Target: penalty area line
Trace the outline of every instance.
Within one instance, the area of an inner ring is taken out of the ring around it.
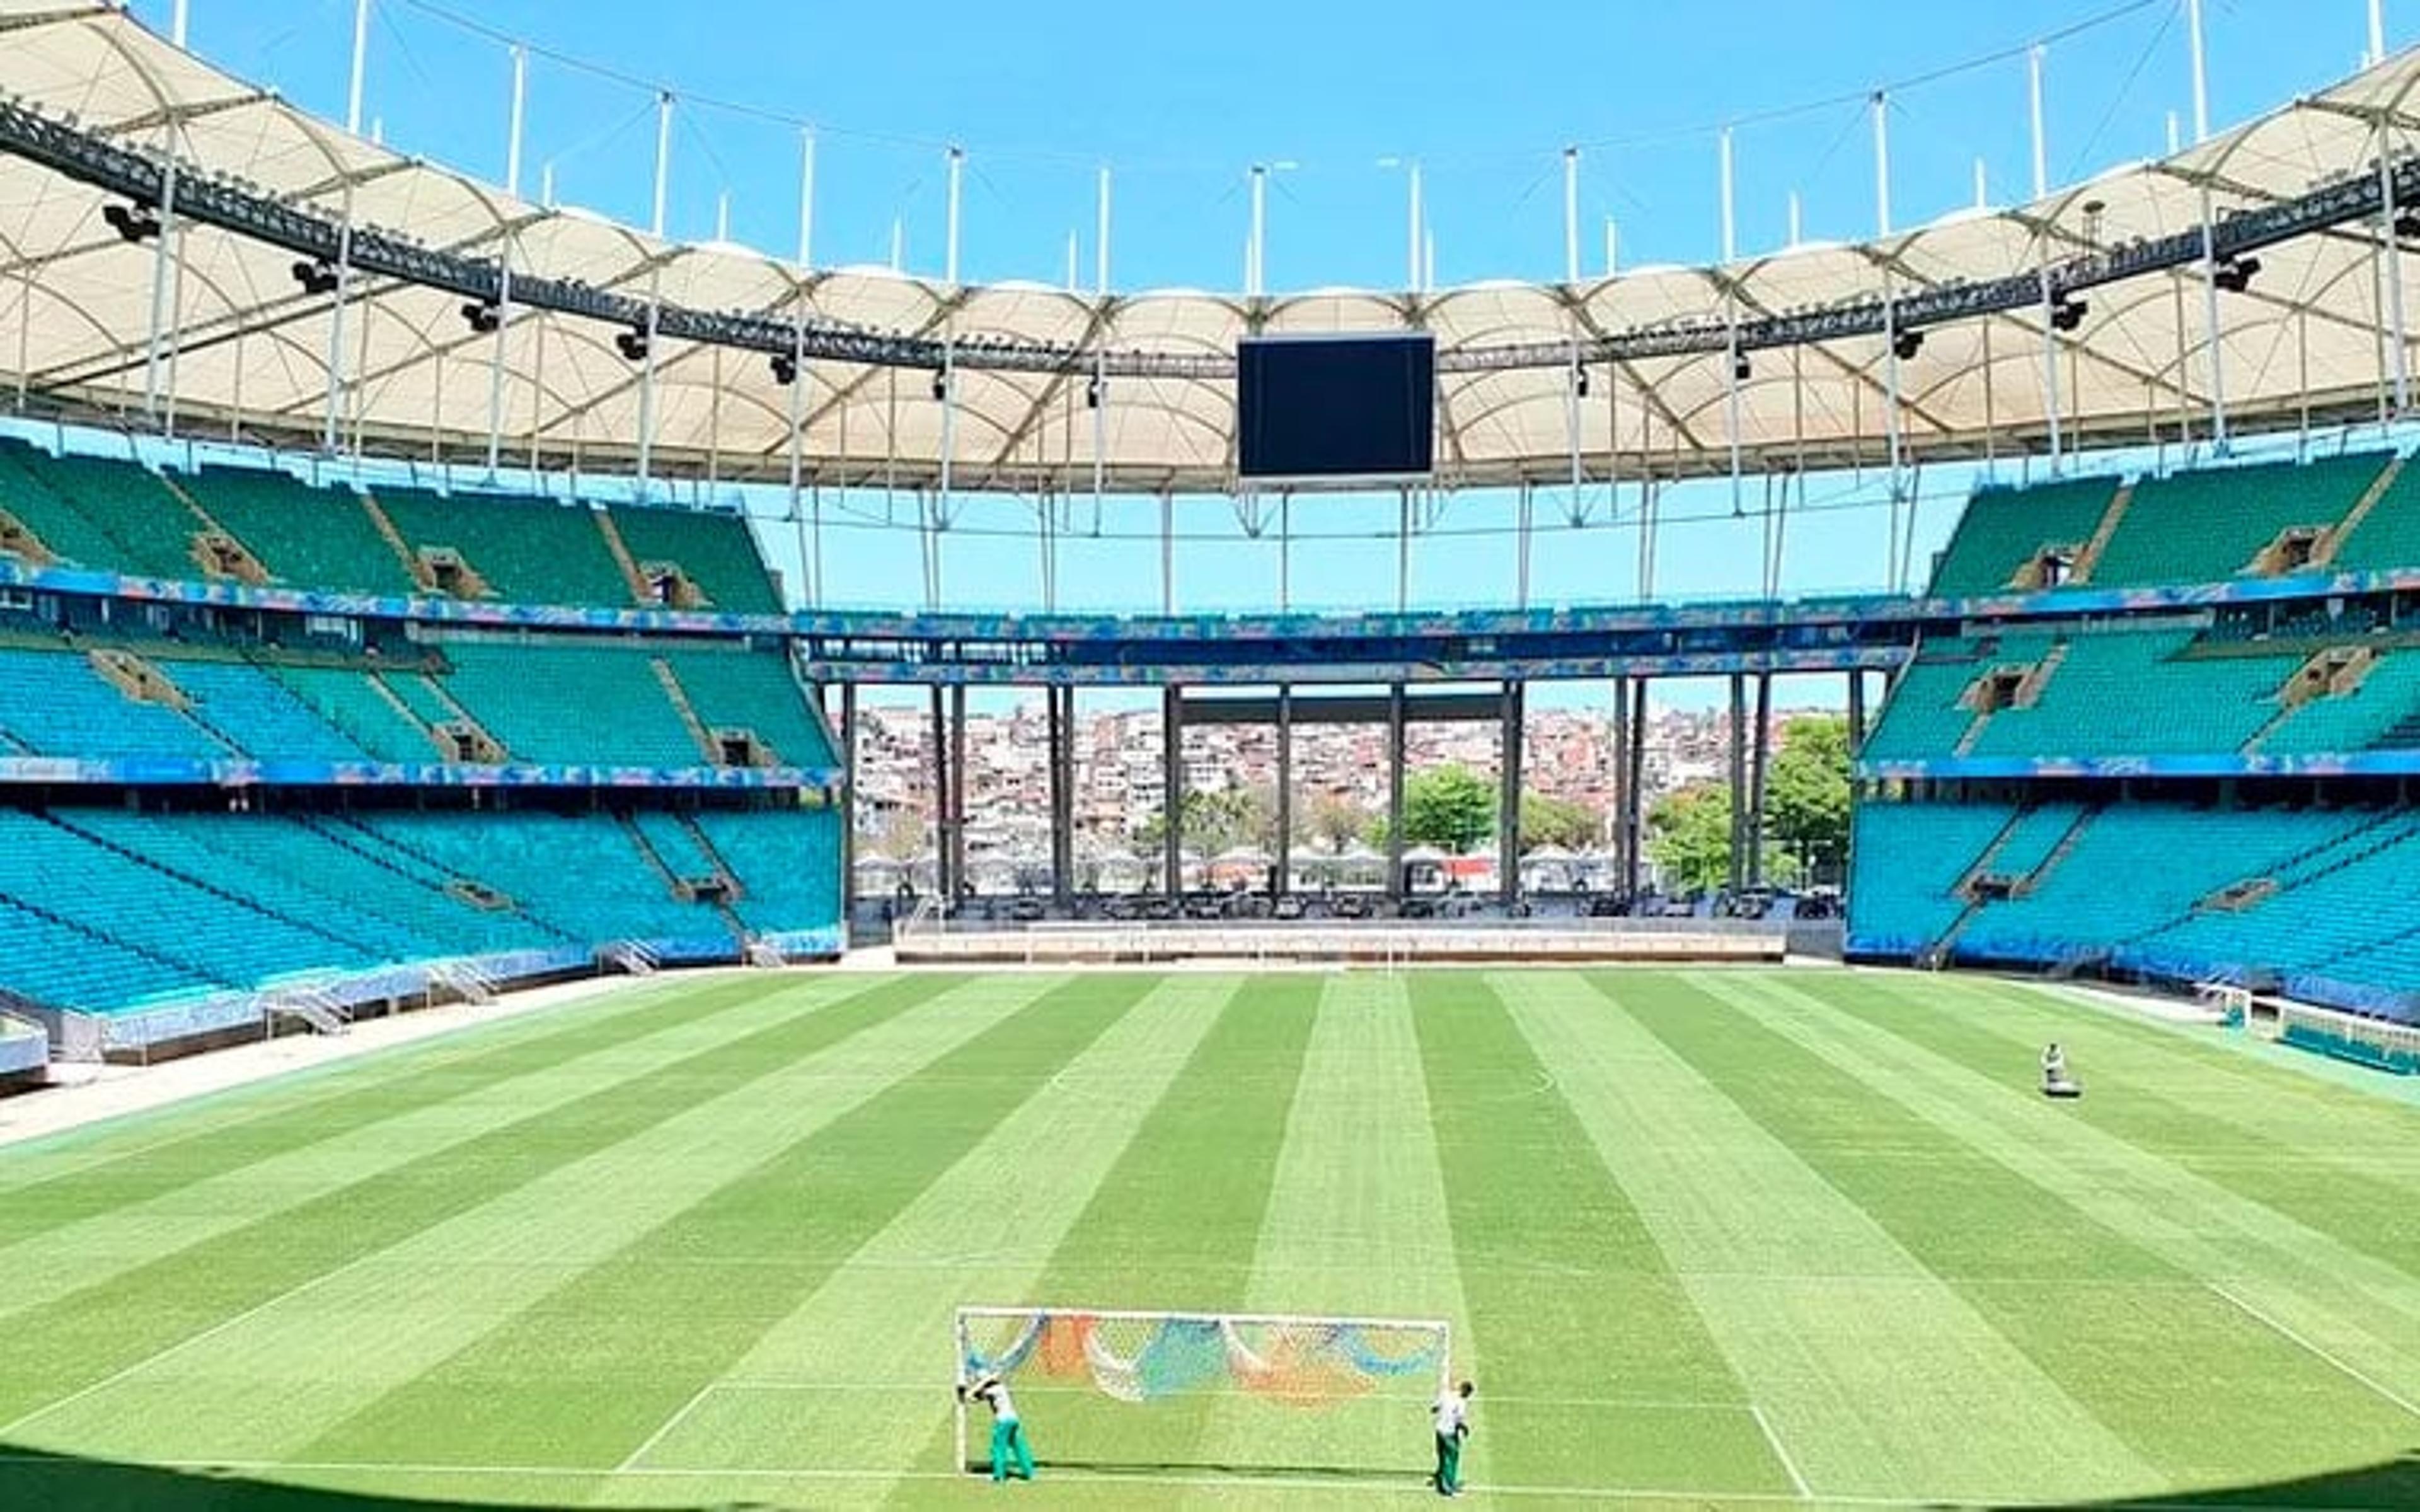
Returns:
[[[2248,1301],[2215,1282],[2207,1282],[2210,1290],[2245,1315],[2406,1413],[2420,1418],[2419,1406],[2304,1336]]]
[[[1790,1478],[1798,1500],[1810,1500],[1813,1494],[1807,1481],[1775,1429],[1767,1415],[1761,1407],[1750,1404],[1747,1410],[1776,1458]]]

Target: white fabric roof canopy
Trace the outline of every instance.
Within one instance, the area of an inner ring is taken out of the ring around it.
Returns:
[[[1419,294],[1330,290],[1257,299],[1182,290],[1095,297],[1017,284],[959,289],[879,269],[805,270],[741,248],[668,243],[578,212],[547,209],[356,138],[178,50],[115,8],[86,0],[0,0],[0,90],[128,146],[175,149],[182,170],[235,177],[281,200],[413,236],[430,247],[507,256],[513,269],[703,309],[763,312],[892,331],[1160,353],[1227,354],[1245,333],[1427,328],[1445,353],[1618,333],[1677,320],[1722,319],[1733,289],[1744,316],[1874,295],[1887,271],[1899,289],[2026,274],[2042,256],[2166,235],[2198,224],[2205,180],[2218,212],[2287,199],[2372,162],[2381,116],[2404,138],[2420,55],[2407,54],[2164,162],[2115,172],[2029,207],[1962,215],[1864,245],[1803,247],[1722,268],[1648,270],[1575,286],[1488,284]],[[27,160],[0,156],[0,373],[71,408],[141,412],[156,254],[104,224],[101,194]],[[2393,368],[2375,230],[2350,224],[2264,250],[2253,286],[2219,299],[2225,397],[2241,429],[2377,411]],[[267,440],[317,440],[327,403],[331,301],[296,285],[290,253],[199,225],[183,235],[167,378],[181,424],[229,424]],[[469,331],[457,296],[358,279],[336,360],[344,429],[376,450],[484,457],[498,337]],[[2055,364],[2067,443],[2206,431],[2211,394],[2204,288],[2190,268],[2097,289]],[[2049,397],[2040,314],[2026,309],[1935,328],[1900,370],[1903,451],[1916,460],[2043,449]],[[641,431],[641,368],[614,349],[615,326],[520,309],[501,336],[504,454],[627,467]],[[1721,472],[1730,464],[1730,360],[1720,350],[1593,365],[1576,417],[1585,476]],[[1886,449],[1885,341],[1870,335],[1755,353],[1738,405],[1739,443],[1750,467],[1880,460]],[[790,400],[762,355],[659,337],[652,420],[658,471],[786,478]],[[1081,376],[960,368],[954,382],[953,485],[961,487],[1090,486],[1096,432]],[[806,471],[824,482],[935,476],[946,428],[929,372],[822,360],[801,374]],[[1440,373],[1438,480],[1449,486],[1569,479],[1573,443],[1568,372],[1542,366]],[[1112,488],[1232,488],[1233,387],[1227,379],[1119,376],[1105,390],[1100,456]]]

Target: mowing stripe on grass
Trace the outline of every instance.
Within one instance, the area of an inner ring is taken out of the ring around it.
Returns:
[[[571,1102],[603,1086],[729,1039],[732,1025],[804,1012],[826,995],[791,995],[733,984],[703,996],[696,1013],[628,1022],[626,1032],[559,1042],[572,1057],[553,1065],[537,1058],[509,1060],[515,1073],[493,1079],[483,1076],[457,1093],[211,1177],[37,1232],[22,1242],[0,1246],[0,1271],[13,1279],[0,1293],[0,1322],[369,1178],[456,1146],[537,1111]]]
[[[1047,1259],[1237,989],[1236,978],[1189,973],[1171,976],[1058,1072],[761,1338],[637,1463],[650,1467],[775,1469],[807,1463],[908,1470],[951,1420],[951,1330],[954,1308],[969,1304],[1014,1304],[1030,1300]],[[1046,1421],[1052,1412],[1041,1386],[1019,1385],[1028,1412]]]
[[[2180,1052],[2183,1041],[2169,1036],[2151,1042],[2110,1031],[2099,1017],[2055,1011],[2040,999],[1981,989],[1975,1011],[1951,1014],[1921,1002],[1904,980],[1885,977],[1882,993],[1809,990],[1856,1017],[1974,1069],[2001,1073],[2028,1066],[2045,1041],[2061,1039],[2096,1093],[2072,1111],[2086,1123],[2420,1277],[2420,1119],[2394,1103],[2354,1099],[2323,1085],[2268,1075],[2246,1079],[2258,1064],[2238,1056],[2218,1066]],[[2348,1145],[2344,1140],[2365,1128],[2373,1137]]]
[[[1244,1304],[1253,1256],[1316,1008],[1318,980],[1290,975],[1246,979],[1144,1119],[1054,1250],[1030,1298],[1037,1304],[1157,1310],[1239,1310]],[[1193,1395],[1135,1408],[1092,1394],[1053,1398],[1048,1416],[1028,1415],[1041,1464],[1201,1466],[1200,1437],[1210,1397]],[[951,1429],[943,1425],[914,1462],[947,1471],[954,1452]],[[923,1502],[903,1485],[892,1500]],[[979,1412],[975,1458],[982,1458]]]
[[[1257,1242],[1245,1304],[1252,1312],[1443,1319],[1456,1327],[1455,1369],[1466,1374],[1480,1369],[1470,1340],[1410,1004],[1400,977],[1351,974],[1328,979],[1322,990]],[[1205,1458],[1215,1463],[1277,1468],[1324,1464],[1342,1472],[1373,1470],[1418,1476],[1429,1470],[1428,1408],[1438,1385],[1434,1372],[1381,1382],[1370,1396],[1308,1411],[1249,1397],[1218,1402],[1202,1438]],[[1472,1479],[1484,1479],[1482,1435],[1466,1468]]]
[[[1708,974],[1670,999],[1629,1001],[1630,1013],[1947,1281],[2054,1381],[2174,1483],[2252,1485],[2307,1470],[2308,1443],[2372,1447],[2385,1459],[2408,1439],[2410,1421],[2193,1282],[2197,1279],[2013,1169],[1974,1121],[1978,1093],[1922,1112],[1907,1104],[1908,1083],[1851,1044],[1889,1041],[1771,977]],[[2145,1392],[2143,1361],[2169,1361],[2170,1391]]]
[[[256,1085],[271,1100],[214,1097],[135,1116],[176,1115],[168,1129],[124,1130],[127,1137],[97,1148],[89,1142],[55,1150],[14,1147],[0,1154],[8,1175],[0,1183],[0,1247],[54,1227],[194,1186],[213,1177],[445,1101],[467,1097],[534,1069],[543,1069],[682,1019],[769,996],[778,987],[761,980],[726,983],[685,998],[658,993],[567,1013],[499,1023],[496,1027],[534,1029],[504,1041],[489,1035],[448,1036]]]
[[[1689,990],[1674,976],[1626,973],[1590,980],[1568,974],[1522,973],[1490,979],[1522,1031],[1558,1078],[1598,1154],[1628,1195],[1735,1371],[1814,1488],[1825,1492],[1989,1499],[2017,1485],[2065,1499],[2102,1494],[2113,1485],[2156,1486],[2151,1470],[1856,1205],[1619,1007],[1637,999],[1666,999]]]
[[[1585,1486],[1614,1482],[1791,1492],[1791,1478],[1758,1429],[1744,1390],[1621,1188],[1599,1159],[1564,1093],[1481,974],[1436,973],[1408,979],[1463,1291],[1489,1377],[1480,1382],[1479,1428],[1487,1435],[1491,1482],[1532,1486]],[[1573,1404],[1560,1407],[1490,1407],[1490,1393]],[[1609,1409],[1575,1405],[1618,1395],[1670,1406]]]
[[[2219,1284],[2301,1339],[2314,1341],[2325,1358],[2346,1362],[2404,1399],[2420,1400],[2420,1292],[2402,1271],[2085,1122],[2072,1105],[2048,1105],[2035,1094],[2030,1077],[1991,1076],[1851,1016],[1823,1011],[1774,1020],[1821,1052],[1854,1058],[1891,1075],[1900,1101],[1971,1138],[1983,1139],[2014,1169],[2200,1281]],[[1774,981],[1766,991],[1791,1001],[1812,1002],[1789,984]]]
[[[612,1146],[559,1165],[522,1186],[429,1227],[245,1319],[211,1338],[207,1362],[184,1350],[81,1402],[43,1414],[45,1438],[101,1454],[260,1457],[291,1452],[384,1395],[407,1385],[640,1238],[904,1076],[908,1076],[1042,995],[1048,980],[1026,975],[966,981],[916,1012],[899,1015],[719,1095],[708,1095]],[[761,1256],[699,1256],[701,1285],[718,1281],[702,1267],[762,1264]],[[333,1351],[349,1362],[341,1380],[328,1380],[324,1363]]]
[[[565,1162],[613,1145],[702,1096],[726,1089],[737,1079],[763,1074],[928,998],[947,985],[941,978],[893,980],[676,1059],[627,1067],[623,1075],[566,1103],[548,1107],[157,1259],[22,1314],[9,1323],[8,1348],[0,1357],[0,1434],[11,1437],[28,1415],[189,1338],[537,1177]]]
[[[885,1087],[629,1242],[407,1384],[378,1397],[313,1443],[315,1458],[398,1458],[474,1463],[530,1452],[571,1469],[620,1465],[855,1251],[1056,1071],[1145,995],[1149,980],[1121,975],[1070,978],[911,1072],[903,1067]]]

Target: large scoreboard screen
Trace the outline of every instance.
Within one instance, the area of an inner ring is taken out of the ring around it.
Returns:
[[[1242,479],[1260,483],[1383,481],[1427,478],[1434,469],[1435,338],[1425,332],[1396,334],[1246,338],[1238,344],[1238,468]]]

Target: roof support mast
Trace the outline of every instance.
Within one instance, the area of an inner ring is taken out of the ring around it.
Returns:
[[[1880,245],[1891,236],[1891,221],[1886,92],[1876,90],[1870,100],[1875,162],[1878,254],[1883,257],[1883,332],[1885,389],[1885,414],[1889,504],[1889,535],[1886,563],[1887,583],[1895,593],[1905,586],[1906,556],[1912,547],[1902,547],[1902,512],[1907,503],[1903,472],[1900,362],[1895,287],[1888,249]],[[1904,534],[1912,544],[1913,523],[1911,508]]]
[[[655,381],[658,361],[657,346],[660,314],[662,254],[659,248],[654,255],[644,335],[638,424],[636,481],[643,497],[647,491],[650,478],[654,435]],[[666,234],[669,165],[675,96],[669,91],[660,91],[658,100],[658,130],[654,177],[651,226],[652,236],[660,242]]]
[[[159,206],[145,371],[145,413],[147,420],[157,423],[161,415],[163,367],[170,316],[169,303],[171,263],[179,239],[177,221],[178,162],[177,145],[178,126],[175,112],[170,112],[163,128],[162,195]]]
[[[1107,400],[1106,365],[1108,343],[1103,339],[1094,340],[1094,368],[1087,398],[1091,412],[1093,435],[1092,486],[1094,517],[1098,518],[1105,494]],[[1095,295],[1104,306],[1109,298],[1110,269],[1111,169],[1105,164],[1098,169],[1096,192]]]
[[[789,511],[794,523],[802,520],[803,417],[807,374],[805,348],[806,303],[812,248],[814,154],[814,136],[812,129],[802,129],[798,255],[800,275],[793,298],[793,347],[787,389],[787,448]],[[819,566],[820,522],[819,499],[815,530],[817,551],[803,552],[804,598],[809,608],[820,607],[821,587]]]
[[[2057,476],[2061,468],[2061,406],[2058,390],[2057,341],[2049,269],[2051,246],[2048,225],[2037,228],[2043,344],[2043,393],[2049,454],[2048,470],[2051,476]],[[2047,146],[2043,96],[2043,64],[2047,48],[2038,42],[2028,50],[2027,57],[2033,189],[2033,200],[2039,204],[2048,197]]]
[[[2226,399],[2223,347],[2215,253],[2212,197],[2209,182],[2210,168],[2201,168],[2202,182],[2198,198],[2202,246],[2201,270],[2203,275],[2212,442],[2215,451],[2224,455],[2230,448]],[[2195,146],[2208,141],[2209,126],[2202,0],[2187,0],[2187,8]]]
[[[948,528],[952,504],[956,405],[955,355],[956,346],[955,307],[962,292],[960,278],[960,238],[964,149],[953,144],[947,150],[944,276],[952,311],[945,324],[941,368],[937,395],[940,401],[940,454],[931,526],[936,533],[930,547],[933,584],[933,608],[940,607],[941,532]]]
[[[512,316],[512,268],[515,235],[507,229],[499,260],[499,295],[489,378],[489,430],[486,468],[490,480],[500,470],[507,332]],[[511,49],[512,78],[508,124],[505,186],[508,195],[519,194],[523,149],[528,54],[525,45],[515,43]]]
[[[1729,460],[1732,516],[1739,518],[1743,511],[1742,363],[1738,337],[1739,313],[1735,265],[1737,259],[1732,127],[1726,125],[1718,135],[1720,226],[1727,339],[1725,372]]]
[[[1564,239],[1567,314],[1571,328],[1566,389],[1566,422],[1570,494],[1567,516],[1576,527],[1586,518],[1580,407],[1588,384],[1582,356],[1579,307],[1581,276],[1578,194],[1579,147],[1571,145],[1564,149]],[[1525,559],[1530,545],[1526,529],[1518,544]]]

